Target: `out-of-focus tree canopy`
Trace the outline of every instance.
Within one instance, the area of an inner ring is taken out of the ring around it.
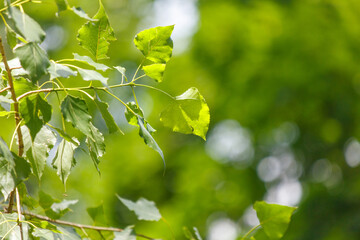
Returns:
[[[353,0],[281,0],[248,1],[244,0],[153,0],[102,0],[118,40],[110,45],[109,60],[103,61],[111,66],[122,65],[134,72],[142,57],[133,44],[133,38],[139,30],[156,25],[164,25],[169,12],[178,17],[175,28],[174,49],[176,54],[168,64],[163,82],[157,86],[177,96],[192,86],[196,86],[208,102],[211,114],[211,123],[206,143],[199,137],[174,133],[164,128],[158,120],[159,112],[166,107],[165,96],[150,90],[137,89],[139,103],[158,132],[156,136],[164,152],[167,168],[164,176],[162,162],[159,156],[145,145],[137,135],[137,130],[126,123],[122,109],[116,104],[109,106],[126,135],[106,135],[107,152],[99,164],[102,174],[98,175],[91,162],[79,151],[77,155],[78,163],[68,181],[66,192],[53,170],[46,171],[40,187],[58,198],[80,199],[74,214],[65,215],[71,220],[84,223],[92,223],[85,208],[103,205],[109,225],[122,227],[135,222],[135,215],[129,213],[116,197],[115,193],[132,200],[142,197],[155,201],[167,223],[137,223],[137,231],[158,238],[171,239],[174,234],[178,240],[183,238],[183,226],[198,228],[201,235],[211,240],[228,240],[235,239],[256,224],[252,205],[257,199],[299,207],[284,239],[321,240],[360,239],[360,177],[359,173],[360,153],[360,2]],[[54,18],[57,9],[53,1],[45,0],[44,3],[27,8],[27,13],[44,25],[48,36],[43,46],[52,58],[71,57],[73,52],[88,54],[76,41],[77,30],[86,22],[69,12],[65,12]],[[92,16],[99,6],[96,0],[69,1],[71,5],[80,6]],[[2,132],[11,140],[13,120],[1,120]],[[131,92],[116,90],[124,99],[131,100]],[[95,118],[95,125],[105,130],[105,123]],[[122,80],[120,75],[109,76],[112,83]],[[73,78],[63,83],[70,86],[77,79]],[[31,192],[36,197],[38,189]],[[194,25],[185,24],[192,21]]]

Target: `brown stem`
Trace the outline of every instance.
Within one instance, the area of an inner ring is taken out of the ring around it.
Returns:
[[[8,87],[6,87],[0,90],[0,93],[4,92],[10,89],[9,85]]]
[[[17,100],[15,91],[13,83],[13,79],[11,74],[11,70],[9,67],[5,53],[5,52],[1,36],[0,37],[0,52],[2,56],[3,62],[7,73],[10,90],[12,99],[15,102],[13,103],[15,114],[15,121],[16,125],[14,126],[19,126],[20,121],[21,123],[21,118],[19,112],[19,104]],[[22,133],[20,128],[17,128],[18,140],[18,156],[22,156],[24,148]],[[10,194],[9,203],[7,210],[10,214],[13,210],[14,191],[13,190]]]
[[[122,232],[123,230],[124,229],[109,227],[104,227],[88,225],[80,224],[67,221],[51,219],[51,218],[33,213],[27,211],[23,211],[22,213],[23,215],[31,217],[49,222],[62,225],[74,227],[81,229],[89,229],[99,231],[103,231]],[[156,239],[140,234],[136,234],[136,236],[151,240],[155,240]]]

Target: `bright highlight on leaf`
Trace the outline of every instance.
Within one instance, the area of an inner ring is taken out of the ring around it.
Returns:
[[[187,134],[193,134],[201,137],[206,141],[206,135],[210,121],[209,109],[204,99],[197,89],[193,87],[189,89],[181,95],[176,97],[174,103],[161,113],[160,119],[166,127],[170,127],[173,131],[182,133]]]
[[[56,155],[52,163],[53,167],[57,169],[57,174],[60,178],[64,185],[66,184],[66,181],[70,173],[71,168],[75,165],[74,153],[76,146],[70,142],[69,142],[64,139],[60,142],[60,143],[57,149]]]
[[[285,233],[287,229],[291,219],[292,214],[296,209],[296,207],[291,207],[274,204],[270,204],[263,201],[258,201],[253,206],[256,212],[261,225],[265,232],[267,236],[271,239],[281,239]]]
[[[71,76],[76,76],[77,74],[78,73],[74,71],[68,67],[64,65],[52,62],[50,62],[50,68],[49,66],[48,71],[50,74],[50,80],[54,80],[53,79],[62,77],[63,78],[67,78]]]
[[[166,66],[166,64],[151,64],[153,65],[148,65],[143,67],[142,69],[144,70],[145,74],[151,78],[152,78],[158,82],[162,82],[164,73]]]
[[[108,17],[100,0],[99,2],[100,6],[98,11],[92,19],[99,20],[94,22],[90,21],[88,22],[79,29],[77,38],[81,46],[89,51],[94,56],[97,61],[108,58],[107,53],[110,45],[109,41],[113,41],[116,40],[113,30],[109,22]]]
[[[159,221],[162,217],[154,202],[148,200],[144,198],[141,198],[136,202],[117,196],[119,199],[129,210],[134,211],[137,216],[139,220],[155,221]]]

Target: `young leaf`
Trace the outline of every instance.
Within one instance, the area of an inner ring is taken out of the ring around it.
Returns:
[[[15,187],[15,181],[12,175],[12,171],[14,170],[15,166],[15,161],[12,154],[11,153],[4,140],[0,137],[0,188],[5,200],[6,199],[8,198],[8,196]]]
[[[29,42],[19,47],[15,48],[14,52],[15,54],[19,59],[23,67],[29,74],[32,81],[33,82],[35,82],[46,73],[47,73],[47,69],[50,65],[50,62],[45,51],[36,43],[32,42]]]
[[[67,0],[55,0],[56,3],[58,8],[58,12],[55,14],[58,16],[60,12],[65,11],[69,8],[69,6]]]
[[[73,53],[74,57],[74,59],[78,60],[84,63],[94,67],[94,68],[98,70],[105,71],[109,69],[109,67],[103,64],[97,63],[93,61],[90,57],[86,56],[81,56],[76,53]]]
[[[49,66],[48,71],[50,74],[50,80],[61,77],[63,78],[67,78],[71,76],[76,76],[77,74],[78,73],[72,70],[68,67],[64,65],[53,62],[50,62],[50,68]]]
[[[33,83],[22,77],[14,80],[14,89],[17,97],[20,96],[25,93],[29,91],[36,90],[37,88]]]
[[[115,236],[114,240],[136,240],[136,236],[134,230],[133,231],[133,226],[127,226],[123,231],[119,232],[114,232]]]
[[[151,65],[143,66],[142,70],[143,69],[146,75],[155,80],[158,82],[162,82],[165,69],[166,65],[167,64],[153,64]]]
[[[176,101],[172,104],[165,110],[161,114],[160,119],[166,127],[170,127],[173,131],[182,133],[187,134],[193,134],[202,137],[205,141],[210,119],[209,109],[205,101],[205,100],[196,88],[192,87],[185,92],[181,95],[176,97]]]
[[[61,111],[63,115],[65,120],[71,123],[76,128],[88,136],[91,135],[90,125],[90,121],[92,117],[89,115],[87,106],[85,101],[79,98],[71,96],[72,95],[67,95],[65,99],[62,101],[61,106]]]
[[[76,146],[70,142],[67,141],[63,139],[60,143],[57,150],[55,157],[52,164],[55,169],[57,169],[57,173],[64,185],[65,185],[67,179],[70,173],[71,168],[75,165],[74,153]]]
[[[39,132],[43,125],[49,121],[50,121],[52,112],[52,108],[50,104],[38,94],[34,96],[30,96],[25,98],[20,101],[20,111],[21,115],[24,120],[25,125],[29,128],[32,139],[35,139],[36,134]]]
[[[100,131],[90,122],[91,138],[89,137],[87,137],[86,142],[89,149],[90,155],[98,172],[100,173],[100,171],[98,167],[99,160],[100,156],[101,158],[105,152],[105,147],[104,138]]]
[[[158,63],[167,63],[170,59],[172,55],[173,45],[173,40],[170,38],[175,25],[170,26],[160,27],[151,28],[143,31],[137,34],[134,40],[135,45],[143,54],[147,59],[153,62]]]
[[[75,13],[75,14],[84,19],[91,21],[97,21],[97,20],[90,18],[81,7],[73,7],[69,9]]]
[[[155,221],[159,221],[162,217],[154,202],[148,200],[144,198],[140,198],[137,202],[134,202],[130,200],[122,198],[121,197],[117,195],[119,199],[129,210],[134,211],[137,216],[139,220]]]
[[[109,105],[105,102],[102,102],[100,99],[96,98],[95,98],[94,102],[100,111],[102,115],[103,119],[104,119],[109,131],[109,133],[114,133],[119,131],[120,133],[124,134],[120,129],[116,123],[113,117],[108,110]]]
[[[264,230],[267,236],[271,239],[281,239],[287,229],[291,219],[292,214],[296,209],[296,207],[291,207],[274,204],[269,204],[263,201],[258,201],[253,206],[256,211],[260,224]]]
[[[133,125],[134,126],[139,126],[138,123],[138,116],[143,117],[144,117],[144,115],[142,109],[137,106],[135,102],[128,102],[127,104],[130,109],[134,112],[129,111],[128,108],[125,108],[125,112],[124,113],[127,120],[129,124]],[[138,115],[134,115],[133,112],[136,113]]]
[[[108,42],[116,40],[113,30],[109,22],[108,17],[100,0],[99,2],[100,6],[98,11],[93,18],[94,19],[99,21],[94,22],[89,21],[79,29],[77,38],[79,41],[81,46],[89,51],[95,57],[96,61],[103,59],[108,59],[107,54],[110,43]]]
[[[41,43],[45,38],[45,33],[39,24],[33,19],[27,15],[27,14],[15,7],[11,7],[11,12],[10,14],[12,18],[15,23],[16,28],[27,41],[37,43]]]
[[[109,86],[107,84],[108,78],[104,77],[99,73],[97,71],[84,69],[79,68],[78,70],[83,79],[87,81],[96,80],[100,81],[105,87]]]

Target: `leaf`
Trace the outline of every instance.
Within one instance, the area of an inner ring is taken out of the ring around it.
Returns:
[[[47,69],[50,74],[50,80],[61,77],[63,78],[67,78],[71,76],[76,76],[77,74],[78,73],[72,70],[68,67],[64,65],[52,62],[50,62],[50,67]]]
[[[145,73],[145,74],[151,78],[152,78],[158,82],[162,82],[165,69],[166,65],[167,64],[153,64],[151,65],[143,66],[142,70],[143,69]]]
[[[20,11],[19,9],[15,7],[11,7],[11,12],[10,14],[15,24],[16,28],[25,39],[30,42],[37,43],[41,43],[45,38],[45,33],[41,27],[35,20],[30,17],[24,12]]]
[[[52,108],[50,104],[38,94],[36,95],[30,96],[25,98],[20,101],[20,111],[21,115],[24,120],[25,125],[29,128],[32,139],[35,139],[36,134],[39,132],[43,125],[50,121],[52,113]]]
[[[23,68],[22,67],[19,58],[18,59],[17,57],[10,60],[8,60],[8,64],[10,69],[12,69],[12,71],[11,72],[13,77],[23,76],[27,76],[28,74],[28,72]],[[5,67],[3,63],[4,62],[0,62],[0,68],[4,71],[6,71]]]
[[[77,38],[81,46],[89,51],[95,57],[96,61],[109,58],[106,55],[110,45],[109,41],[113,41],[116,40],[113,30],[109,22],[108,17],[100,0],[99,2],[100,6],[98,11],[92,19],[99,20],[95,22],[90,21],[85,24],[79,29]]]
[[[70,173],[71,168],[75,165],[74,153],[76,146],[73,144],[63,139],[60,143],[59,145],[54,159],[52,165],[56,170],[57,168],[57,173],[64,185],[66,184],[66,181]]]
[[[119,131],[120,133],[124,134],[120,129],[116,123],[113,117],[108,110],[109,105],[105,102],[102,102],[100,99],[96,98],[95,98],[94,102],[100,111],[110,133],[114,133]]]
[[[128,108],[125,108],[125,112],[124,112],[126,119],[128,122],[130,124],[134,126],[139,126],[138,123],[138,116],[143,117],[144,115],[142,109],[137,106],[135,102],[129,102],[128,101],[127,106],[134,112],[129,111]],[[133,112],[136,113],[138,115],[134,115]]]
[[[106,65],[94,62],[90,57],[86,56],[81,56],[76,53],[73,53],[74,57],[74,59],[78,60],[84,63],[94,67],[94,68],[98,70],[105,71],[111,68],[107,66]]]
[[[23,182],[18,185],[17,186],[19,192],[20,200],[21,198],[21,203],[27,207],[29,209],[33,209],[39,205],[38,201],[36,200],[31,196],[30,195],[27,190],[26,186]]]
[[[69,6],[67,0],[55,0],[56,4],[58,8],[58,12],[55,14],[58,16],[60,12],[65,11],[69,8]]]
[[[92,159],[95,166],[98,172],[100,173],[99,167],[98,169],[99,158],[102,157],[105,152],[105,147],[104,138],[100,131],[91,123],[90,122],[91,138],[87,136],[86,142],[89,149],[91,159]]]
[[[134,211],[137,216],[139,220],[155,221],[159,221],[162,217],[154,202],[148,200],[144,198],[140,198],[137,202],[134,202],[130,200],[122,198],[121,197],[117,195],[119,199],[129,210]]]
[[[16,32],[7,25],[6,26],[6,36],[8,45],[13,49],[17,44],[17,36]]]
[[[22,77],[20,78],[14,79],[14,88],[16,96],[18,97],[27,92],[34,90],[38,89],[37,88],[33,83]]]
[[[90,18],[84,11],[81,7],[73,7],[69,9],[75,13],[75,14],[84,19],[91,21],[97,21],[97,20]]]
[[[79,143],[76,138],[73,137],[73,138],[66,133],[62,130],[58,128],[54,127],[52,127],[56,132],[57,133],[63,138],[69,142],[73,143],[74,145],[78,147],[79,145]]]
[[[15,178],[14,176],[15,184],[16,186],[25,180],[30,176],[31,171],[31,167],[30,165],[25,159],[14,154],[15,166]]]
[[[12,240],[16,240],[21,239],[28,240],[29,225],[25,222],[22,223],[22,232],[23,238],[21,238],[20,228],[17,225],[18,214],[16,213],[6,214],[8,213],[1,213],[0,216],[0,222],[2,223],[0,226],[0,237],[2,237],[5,239]],[[24,219],[24,216],[21,217]],[[6,234],[6,238],[4,237]]]
[[[107,223],[106,218],[105,220],[105,215],[104,211],[103,204],[100,205],[96,207],[86,209],[89,215],[94,222],[95,225],[106,225]]]
[[[114,232],[115,237],[114,240],[136,240],[136,236],[134,230],[133,231],[133,226],[127,226],[123,231],[119,232]]]
[[[9,111],[11,112],[4,111],[0,111],[0,117],[9,117],[10,115],[15,113],[15,111]]]
[[[13,169],[14,171],[15,165],[15,161],[9,149],[3,139],[0,136],[0,188],[5,200],[6,199],[8,198],[8,196],[15,187],[15,180],[12,174]]]
[[[78,203],[78,200],[64,200],[62,201],[56,204],[56,202],[51,205],[51,209],[56,213],[57,213],[62,216],[62,215],[70,210],[69,207],[70,206],[75,204]]]
[[[124,78],[125,76],[125,79],[127,79],[126,74],[125,75],[126,71],[126,69],[124,67],[118,66],[113,67],[119,72],[121,73]]]
[[[32,142],[30,137],[28,128],[22,125],[21,130],[23,134],[24,146],[24,150],[26,151],[26,155],[32,167],[32,170],[35,176],[40,180],[43,172],[45,168],[47,157],[48,159],[50,149],[55,145],[56,138],[52,131],[47,128],[48,127],[43,126],[36,136],[34,141]]]
[[[28,72],[32,82],[35,82],[47,73],[47,69],[50,65],[50,62],[45,51],[36,43],[32,42],[29,42],[25,44],[14,49],[14,53],[19,59],[24,69]]]
[[[253,206],[256,211],[260,224],[264,230],[267,236],[271,239],[279,239],[283,236],[287,229],[291,219],[292,214],[296,209],[296,207],[291,207],[274,204],[269,204],[263,201],[257,201]]]
[[[92,117],[89,115],[87,106],[85,101],[79,98],[71,96],[72,95],[67,95],[61,104],[61,110],[65,120],[71,123],[72,123],[73,127],[79,130],[88,136],[91,135],[90,125],[90,121]]]
[[[135,45],[143,54],[147,59],[153,62],[158,63],[167,63],[170,59],[172,55],[173,46],[173,42],[171,38],[171,35],[174,28],[174,24],[169,26],[151,28],[143,31],[137,34],[134,40]]]
[[[97,71],[84,69],[79,68],[78,70],[83,79],[87,81],[96,80],[100,81],[106,88],[108,84],[107,85],[108,78],[107,78],[103,76],[99,73]]]
[[[38,237],[42,240],[44,239],[47,240],[81,240],[81,238],[76,232],[73,228],[68,228],[57,226],[57,232],[47,229],[35,228],[32,234],[34,237]]]
[[[176,97],[176,101],[163,111],[160,116],[160,120],[166,127],[170,127],[173,131],[182,133],[187,134],[192,134],[197,135],[201,137],[206,141],[206,135],[210,121],[209,109],[205,101],[205,100],[196,88],[192,87],[185,92],[181,95]]]

